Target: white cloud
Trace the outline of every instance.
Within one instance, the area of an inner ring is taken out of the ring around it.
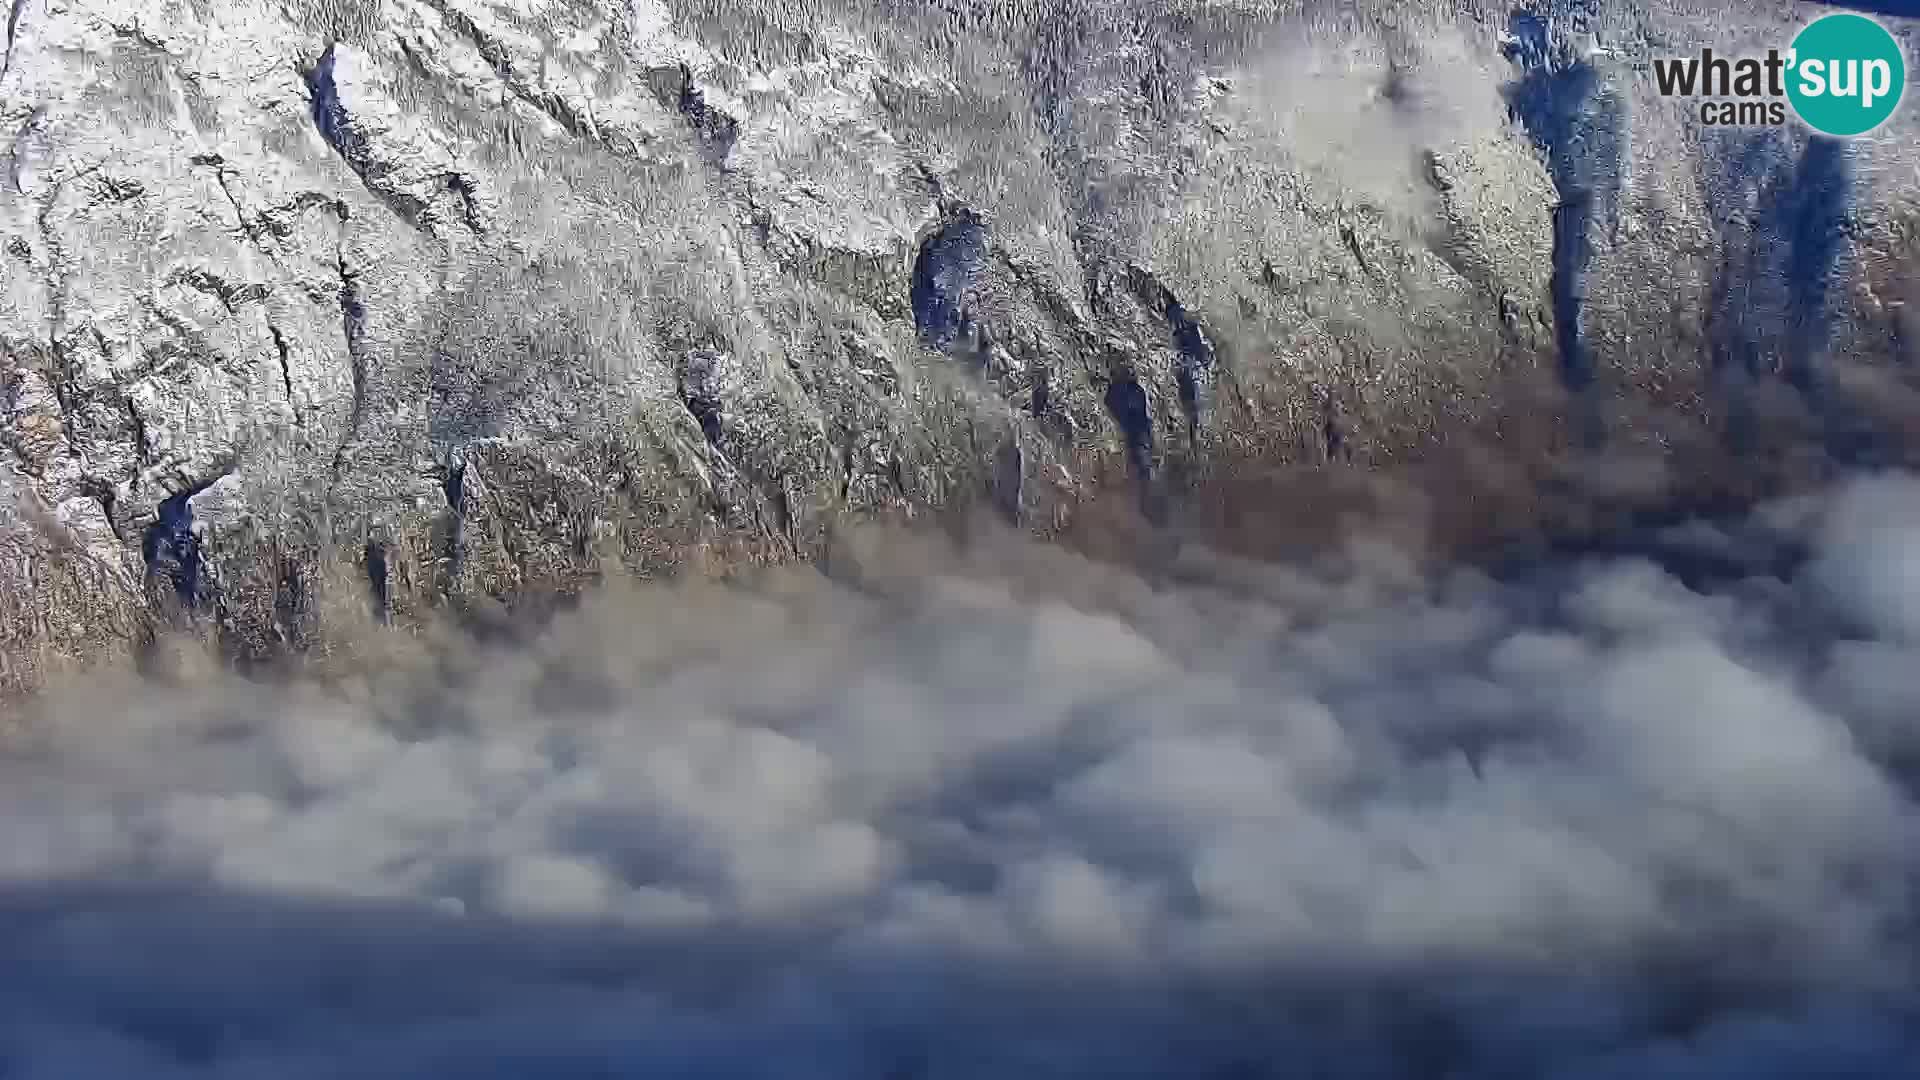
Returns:
[[[1201,1075],[1240,1061],[1351,1076],[1423,1075],[1441,1053],[1465,1076],[1788,1076],[1830,1059],[1877,1077],[1920,1046],[1893,1019],[1912,1008],[1916,665],[1920,596],[1904,579],[1920,536],[1920,480],[1889,473],[1707,530],[1723,552],[1759,531],[1805,542],[1809,556],[1791,576],[1695,591],[1649,559],[1596,559],[1504,579],[1372,558],[1317,572],[1186,554],[1178,587],[1003,537],[967,552],[880,534],[836,583],[797,569],[751,584],[611,587],[518,647],[448,640],[351,694],[217,682],[179,690],[108,680],[48,706],[0,758],[0,957],[35,978],[0,989],[0,1055],[19,1076],[600,1075],[603,1068],[746,1076]]]

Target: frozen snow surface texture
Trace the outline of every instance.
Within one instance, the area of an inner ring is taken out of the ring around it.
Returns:
[[[1530,468],[1572,448],[1626,447],[1685,478],[1740,472],[1789,413],[1802,437],[1775,464],[1894,454],[1878,422],[1913,345],[1920,109],[1851,144],[1811,141],[1801,128],[1712,129],[1652,90],[1649,56],[1710,46],[1729,53],[1784,42],[1810,8],[1713,0],[1545,4],[1100,0],[11,0],[0,83],[0,683],[30,687],[75,658],[132,648],[158,622],[196,618],[234,656],[264,661],[323,641],[342,611],[408,620],[443,598],[512,597],[567,589],[612,564],[640,570],[815,556],[835,522],[980,502],[1043,534],[1083,528],[1096,492],[1113,491],[1156,528],[1220,526],[1227,492],[1272,468],[1377,470],[1469,450]]]

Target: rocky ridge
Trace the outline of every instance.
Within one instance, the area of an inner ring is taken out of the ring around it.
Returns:
[[[1518,12],[1483,4],[906,0],[11,0],[0,80],[0,434],[0,684],[30,688],[70,660],[134,647],[168,620],[196,624],[241,658],[265,660],[322,644],[339,621],[409,619],[437,602],[567,589],[612,563],[648,571],[815,554],[835,521],[986,500],[1031,529],[1068,530],[1099,490],[1134,492],[1149,523],[1205,518],[1206,495],[1249,466],[1373,468],[1481,438],[1528,455],[1595,438],[1669,444],[1675,430],[1726,427],[1737,386],[1775,386],[1819,414],[1856,372],[1899,371],[1912,357],[1920,212],[1920,110],[1848,145],[1775,129],[1711,131],[1651,91],[1650,54],[1781,42],[1808,13],[1801,5],[1666,0],[1652,8],[1571,2]]]

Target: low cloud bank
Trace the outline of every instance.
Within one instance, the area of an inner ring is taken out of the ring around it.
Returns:
[[[0,1069],[8,1080],[85,1077],[1107,1077],[1895,1077],[1920,1060],[1916,890],[1920,859],[1920,477],[1885,472],[1719,523],[1693,523],[1649,538],[1645,556],[1559,560],[1501,580],[1460,566],[1434,573],[1387,547],[1354,546],[1309,567],[1186,554],[1147,577],[1006,537],[955,549],[920,538],[870,534],[832,560],[831,576],[792,569],[746,584],[609,587],[525,642],[491,645],[449,638],[395,646],[386,665],[349,687],[101,684],[52,699],[0,752]]]

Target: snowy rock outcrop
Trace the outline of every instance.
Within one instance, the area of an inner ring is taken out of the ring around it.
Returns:
[[[1711,132],[1647,88],[1651,52],[1781,39],[1805,13],[1786,3],[1555,4],[1516,13],[1494,4],[988,0],[12,0],[0,84],[0,650],[6,687],[32,686],[62,661],[132,644],[156,618],[201,619],[237,655],[261,660],[324,638],[330,618],[402,616],[438,599],[565,588],[613,560],[639,569],[809,555],[838,515],[902,514],[981,497],[1042,532],[1066,527],[1096,490],[1140,488],[1156,521],[1197,505],[1245,466],[1377,466],[1471,437],[1542,452],[1591,424],[1630,438],[1652,414],[1715,423],[1728,374],[1808,388],[1837,365],[1886,366],[1911,349],[1920,153],[1913,107],[1874,137],[1841,147],[1788,128]]]

